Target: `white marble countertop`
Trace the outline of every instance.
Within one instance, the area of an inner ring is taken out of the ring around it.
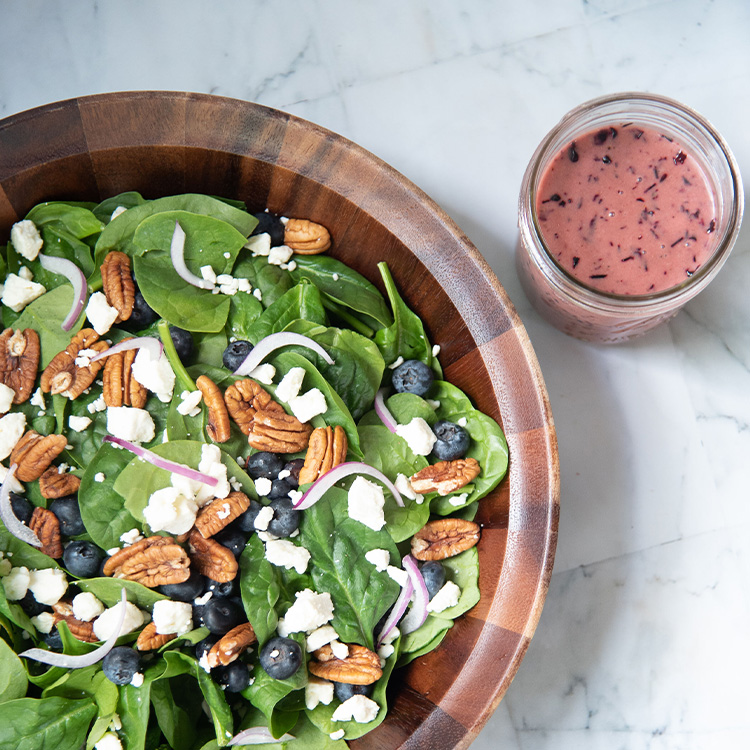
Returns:
[[[559,545],[549,596],[534,640],[509,692],[473,746],[483,750],[744,749],[750,747],[750,712],[747,707],[750,535],[750,225],[714,283],[671,322],[639,341],[610,348],[573,341],[541,321],[524,298],[514,267],[517,192],[525,164],[541,138],[566,110],[594,96],[620,90],[647,90],[680,99],[712,120],[729,142],[746,176],[750,173],[750,4],[745,0],[372,0],[229,1],[202,3],[191,0],[0,0],[3,58],[0,68],[0,117],[60,99],[112,90],[159,89],[200,91],[253,100],[303,116],[348,137],[388,161],[441,204],[488,259],[525,322],[545,375],[559,436],[562,488]]]

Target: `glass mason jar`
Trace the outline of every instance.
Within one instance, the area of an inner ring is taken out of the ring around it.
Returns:
[[[602,97],[585,103],[566,114],[545,138],[534,153],[523,178],[519,201],[519,239],[516,257],[518,271],[523,288],[537,311],[550,323],[564,332],[580,339],[601,343],[621,342],[644,333],[670,318],[712,280],[727,259],[738,236],[743,210],[743,191],[738,166],[727,144],[709,122],[696,112],[671,99],[644,93],[620,93]],[[601,129],[621,127],[626,122],[659,132],[683,146],[703,173],[714,203],[713,245],[708,258],[694,273],[670,288],[646,294],[622,294],[598,290],[576,278],[557,261],[543,237],[537,212],[538,189],[545,171],[562,150],[580,136]]]

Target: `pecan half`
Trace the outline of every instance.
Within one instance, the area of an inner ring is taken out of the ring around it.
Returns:
[[[39,486],[42,496],[47,499],[53,499],[77,493],[81,483],[80,478],[75,475],[68,472],[60,473],[56,466],[51,466],[39,477]]]
[[[277,453],[293,453],[306,449],[312,430],[310,425],[302,423],[295,417],[286,413],[282,410],[259,410],[255,413],[248,436],[248,444],[260,451],[267,451]]]
[[[152,621],[145,626],[139,635],[136,641],[136,649],[140,651],[154,650],[159,648],[177,637],[176,633],[168,634],[157,634],[155,625]]]
[[[250,379],[244,379],[236,382],[228,387],[223,396],[229,413],[242,432],[247,435],[251,432],[253,419],[258,410],[284,412],[283,407],[277,402],[273,400],[269,393],[254,381]]]
[[[226,582],[233,580],[236,576],[238,571],[238,563],[233,553],[227,548],[210,538],[206,539],[194,528],[189,537],[190,556],[192,563],[201,574],[215,581]]]
[[[0,382],[13,389],[15,394],[13,400],[14,405],[25,402],[29,397],[36,379],[40,356],[40,343],[38,334],[33,329],[15,330],[7,327],[0,336]]]
[[[349,654],[346,659],[342,660],[334,656],[329,644],[313,652],[314,659],[308,663],[309,672],[315,676],[330,680],[349,684],[368,685],[377,681],[383,675],[378,654],[362,646],[355,644],[348,644]]]
[[[101,271],[103,290],[108,303],[118,311],[118,316],[115,320],[116,323],[128,320],[132,313],[135,296],[135,288],[131,273],[130,259],[126,254],[119,251],[112,251],[107,254],[102,264]]]
[[[63,548],[61,541],[60,524],[56,516],[49,510],[39,507],[35,507],[28,525],[31,531],[35,533],[41,542],[40,551],[54,559],[62,558]]]
[[[207,654],[207,659],[208,665],[212,668],[231,663],[252,644],[257,642],[257,638],[251,625],[248,621],[237,626],[224,635],[213,646]]]
[[[411,544],[412,556],[421,561],[442,560],[456,555],[476,545],[480,537],[480,527],[476,523],[458,518],[448,517],[428,522],[412,539]]]
[[[136,581],[150,588],[166,584],[181,583],[188,579],[190,574],[190,561],[184,549],[174,542],[173,537],[151,536],[123,548],[106,560],[103,569],[104,575],[124,579]]]
[[[346,434],[341,426],[337,425],[333,429],[329,426],[314,429],[310,437],[307,452],[304,463],[299,475],[299,484],[309,483],[314,481],[332,468],[342,463],[346,460],[348,445]]]
[[[82,621],[76,618],[73,614],[72,605],[68,602],[61,600],[52,606],[53,612],[53,620],[56,625],[59,621],[64,621],[71,633],[77,640],[92,643],[96,642],[99,640],[94,633],[93,628],[93,622]]]
[[[56,434],[43,436],[33,430],[28,430],[16,444],[11,453],[9,461],[10,465],[17,464],[16,477],[20,482],[29,482],[40,478],[50,465],[65,448],[67,444],[66,436]]]
[[[324,226],[305,219],[289,219],[286,224],[284,234],[284,244],[299,254],[308,255],[319,254],[330,248],[331,244],[330,233]]]
[[[201,508],[196,518],[195,527],[204,538],[208,538],[219,532],[237,518],[249,508],[250,500],[243,492],[233,491],[225,498],[217,498],[210,503]]]
[[[462,458],[449,461],[441,461],[422,469],[410,478],[410,482],[415,492],[422,494],[435,492],[443,496],[462,487],[472,481],[480,472],[480,465],[474,458]]]
[[[131,406],[137,408],[144,408],[148,397],[148,390],[134,378],[132,372],[132,365],[137,354],[137,350],[132,349],[112,354],[107,357],[102,376],[103,386],[103,397],[107,407]],[[122,341],[131,340],[127,338]]]
[[[205,430],[212,441],[219,443],[224,443],[230,438],[231,434],[229,416],[226,403],[219,387],[205,375],[201,375],[196,381],[196,386],[200,391],[209,413],[208,425]]]
[[[42,391],[54,394],[61,394],[73,400],[92,384],[97,374],[104,364],[103,359],[94,362],[85,367],[76,366],[75,361],[80,351],[89,349],[100,352],[109,348],[107,342],[99,340],[99,335],[91,328],[81,329],[72,340],[66,349],[56,355],[42,373],[41,380]]]

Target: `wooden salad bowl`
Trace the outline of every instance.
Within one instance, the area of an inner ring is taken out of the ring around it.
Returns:
[[[479,547],[481,601],[457,621],[439,648],[403,669],[391,692],[389,714],[381,726],[350,745],[359,750],[385,748],[465,748],[471,743],[505,693],[519,667],[539,619],[551,575],[558,527],[559,475],[556,438],[545,387],[534,352],[513,305],[487,263],[450,218],[418,188],[378,158],[344,138],[292,115],[248,102],[191,93],[133,92],[89,96],[48,105],[0,120],[0,243],[8,240],[11,225],[38,202],[53,199],[98,201],[123,191],[136,190],[150,198],[190,191],[243,199],[252,210],[268,209],[290,216],[308,218],[328,227],[335,242],[331,253],[359,271],[383,290],[376,264],[385,259],[404,298],[424,320],[431,340],[439,344],[445,378],[466,391],[479,409],[496,419],[505,431],[510,451],[510,472],[498,488],[481,501],[477,518],[483,529]]]

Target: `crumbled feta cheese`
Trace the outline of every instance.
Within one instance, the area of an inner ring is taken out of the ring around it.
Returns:
[[[89,592],[83,592],[78,594],[73,598],[72,603],[73,614],[76,619],[89,622],[103,613],[105,608],[102,602],[93,594]]]
[[[293,505],[297,506],[296,505],[303,495],[303,491],[293,489],[288,492],[288,496],[292,501]]]
[[[404,361],[403,357],[401,356],[400,356],[389,365],[387,366],[391,369],[395,369],[401,365]]]
[[[342,728],[330,733],[329,734],[330,739],[336,741],[344,738],[345,734],[345,730]]]
[[[274,265],[281,265],[288,262],[292,256],[294,250],[284,245],[272,247],[268,256],[268,263]]]
[[[100,483],[104,482],[106,480],[106,476],[103,472],[99,472],[95,474],[94,479],[95,482]]]
[[[209,282],[212,286],[217,284],[217,276],[211,265],[205,265],[200,267],[201,276],[203,280]]]
[[[162,530],[175,534],[184,534],[192,528],[196,518],[198,506],[193,497],[182,494],[180,490],[174,487],[166,487],[155,492],[150,496],[148,504],[143,511],[143,515],[153,532]]]
[[[209,444],[203,444],[201,454],[201,460],[198,467],[198,471],[219,480],[214,488],[202,483],[198,483],[199,488],[196,494],[196,500],[201,507],[206,501],[215,498],[224,498],[229,495],[231,488],[227,475],[227,468],[221,461],[221,450],[217,445]]]
[[[308,710],[312,710],[316,705],[320,704],[329,705],[333,699],[334,691],[334,686],[332,682],[309,675],[305,690],[305,703]]]
[[[7,458],[26,430],[26,416],[20,412],[14,412],[5,415],[0,420],[0,460]]]
[[[259,300],[257,301],[262,301],[262,293],[261,289],[257,288],[255,289],[254,289],[252,293],[255,298]]]
[[[49,568],[47,569],[33,570],[29,571],[29,581],[28,588],[38,603],[50,606],[54,605],[60,600],[67,590],[68,584],[66,573],[60,569]]]
[[[4,557],[2,552],[0,552],[0,577],[8,575],[12,569],[12,565],[10,560],[5,558]]]
[[[253,481],[255,486],[256,491],[260,497],[266,497],[271,492],[272,486],[272,481],[265,477],[260,477]]]
[[[290,476],[291,472],[286,469],[284,469],[278,473],[278,479],[284,479]]]
[[[0,383],[0,413],[4,414],[10,410],[15,395],[15,391],[7,385]],[[41,394],[41,388],[38,388],[35,392],[30,401],[32,405],[38,405],[35,401],[37,394]],[[44,409],[44,401],[42,397],[42,404],[40,408]]]
[[[348,492],[348,513],[349,517],[360,522],[374,530],[379,530],[385,525],[384,508],[385,497],[381,486],[370,481],[361,476],[357,476]]]
[[[61,463],[57,468],[58,475],[59,474],[63,474],[69,471],[70,467],[67,463]]]
[[[318,628],[308,635],[306,641],[306,647],[308,654],[330,643],[334,640],[338,639],[338,634],[332,625],[325,625]]]
[[[127,208],[124,206],[117,206],[112,213],[110,217],[110,222],[117,218],[119,216],[127,211]]]
[[[16,251],[22,256],[28,260],[32,261],[36,259],[43,245],[43,241],[39,232],[35,224],[30,220],[26,219],[16,223],[12,226],[10,239]]]
[[[274,515],[274,509],[270,506],[264,506],[258,513],[254,522],[254,529],[262,531],[266,531]]]
[[[109,728],[115,731],[119,731],[122,729],[122,725],[121,720],[119,714],[115,712],[112,716],[109,726]]]
[[[257,535],[260,540],[264,542],[274,541],[280,538],[270,532],[266,531],[261,531],[257,531]]]
[[[338,281],[339,279],[339,275],[338,273],[334,273],[332,276],[332,277],[334,281]]]
[[[319,594],[310,589],[305,589],[295,594],[296,599],[284,617],[284,627],[287,633],[302,632],[310,633],[329,622],[333,617],[333,605],[330,594],[326,592]]]
[[[422,417],[414,417],[408,425],[396,425],[396,434],[403,438],[407,443],[412,452],[416,455],[426,456],[430,454],[437,439],[429,425]]]
[[[401,634],[399,628],[393,627],[386,635],[386,636],[382,638],[381,643],[385,645],[393,643]]]
[[[227,275],[223,275],[218,277],[220,280],[223,276],[226,280],[222,282],[219,288],[220,293],[231,296],[235,295],[239,290],[239,280]]]
[[[404,570],[400,568],[390,565],[388,565],[386,569],[387,574],[396,582],[403,588],[407,585],[409,578],[408,573]]]
[[[80,416],[70,415],[68,422],[69,428],[76,432],[81,432],[88,428],[88,427],[93,421],[89,418],[84,416]]]
[[[290,271],[290,272],[295,270],[297,266],[297,265],[296,261],[292,260],[291,259],[286,266],[286,270]]]
[[[163,353],[156,359],[152,358],[152,353],[144,347],[140,347],[131,368],[132,375],[139,383],[157,395],[160,401],[164,403],[171,401],[176,377],[167,358]]]
[[[403,474],[399,473],[396,478],[394,485],[401,495],[407,497],[408,499],[415,500],[419,505],[423,500],[423,496],[415,492],[408,477]]]
[[[276,399],[282,402],[287,403],[298,396],[301,387],[305,376],[305,370],[301,367],[293,367],[286,373],[277,387],[275,395]]]
[[[133,676],[129,684],[134,687],[138,688],[143,685],[144,680],[144,676],[141,672],[136,672]]]
[[[198,390],[194,391],[183,391],[181,395],[181,402],[177,405],[176,409],[178,413],[184,416],[197,416],[200,412],[199,405],[202,399],[202,395],[201,391]]]
[[[451,581],[447,581],[429,602],[427,606],[427,611],[438,613],[456,605],[458,602],[461,594],[461,590],[458,585]]]
[[[466,417],[462,417],[457,420],[457,424],[462,427],[466,427],[467,425],[467,421]]]
[[[121,534],[120,539],[124,546],[128,546],[133,544],[143,539],[144,537],[137,528],[133,528]]]
[[[107,407],[107,431],[118,438],[134,442],[148,442],[154,439],[155,427],[152,416],[147,410],[134,407],[122,406],[120,407]]]
[[[211,666],[208,661],[208,651],[205,651],[198,661],[199,665],[206,673],[210,673],[211,669]]]
[[[89,367],[91,363],[92,358],[98,354],[97,350],[93,349],[84,349],[79,351],[76,357],[75,362],[76,367],[83,368]]]
[[[343,643],[338,640],[334,640],[329,643],[331,650],[333,654],[337,659],[344,660],[349,657],[349,649],[347,645]]]
[[[15,312],[19,313],[30,303],[45,293],[47,289],[42,285],[35,282],[26,280],[15,274],[11,273],[6,277],[0,301],[5,305]]]
[[[273,384],[273,380],[276,373],[276,369],[272,364],[265,363],[256,367],[250,372],[248,377],[252,378],[264,384],[269,385]]]
[[[102,641],[106,641],[114,631],[118,621],[123,603],[119,601],[116,605],[107,609],[98,617],[94,621],[93,627],[94,633],[98,640]],[[125,602],[125,617],[120,635],[128,634],[136,630],[141,628],[145,621],[145,616],[143,612],[130,602]]]
[[[198,597],[193,600],[195,605],[201,606],[207,603],[213,596],[213,592],[209,590],[204,594]]]
[[[172,634],[183,635],[192,629],[192,605],[188,602],[184,602],[168,600],[160,600],[154,603],[152,614],[153,621],[157,634]]]
[[[27,266],[23,266],[18,270],[18,275],[23,279],[28,281],[32,281],[34,277],[33,273]]]
[[[338,706],[331,717],[331,721],[349,721],[353,720],[359,723],[367,723],[373,721],[377,716],[379,709],[379,705],[374,701],[363,695],[354,695]]]
[[[114,547],[107,550],[106,551],[107,555],[111,557],[115,554],[120,551],[120,547]]]
[[[271,238],[269,233],[262,233],[251,237],[250,237],[244,246],[244,248],[250,250],[253,255],[257,255],[268,256],[271,250]]]
[[[108,732],[102,736],[94,746],[94,750],[122,750],[122,745],[117,735],[112,732]]]
[[[51,630],[55,623],[55,618],[53,614],[49,612],[43,612],[37,616],[31,617],[31,621],[38,632],[48,634]]]
[[[297,546],[294,543],[284,539],[272,540],[266,542],[265,558],[271,563],[276,566],[288,569],[294,568],[298,574],[302,574],[306,571],[310,558],[310,553],[306,548]]]
[[[30,572],[28,568],[24,566],[13,567],[9,573],[3,577],[2,582],[6,598],[10,601],[17,601],[24,598],[28,590],[30,579]]]
[[[244,278],[240,278],[236,280],[238,285],[238,290],[245,293],[252,293],[252,288],[248,279]]]
[[[440,354],[441,349],[440,345],[436,344],[432,347],[432,356],[436,357]]]
[[[384,549],[374,549],[369,551],[365,555],[365,559],[370,563],[375,566],[375,569],[379,572],[385,571],[390,562],[390,553]]]
[[[86,308],[86,316],[94,329],[100,336],[108,332],[118,316],[118,310],[108,304],[106,297],[102,292],[95,292],[90,298]]]
[[[103,395],[100,395],[99,397],[87,405],[87,411],[92,414],[103,411],[107,408]]]
[[[462,494],[455,495],[449,498],[449,504],[455,507],[459,507],[464,505],[468,497],[468,493],[460,493]]]
[[[230,507],[228,503],[224,503],[216,514],[219,519],[225,519],[230,515],[231,511]]]
[[[428,404],[433,410],[437,410],[441,406],[441,402],[438,400],[430,399],[426,399],[426,400]]]
[[[240,482],[236,478],[232,476],[233,477],[229,477],[229,482],[232,490],[237,492],[242,491],[242,486]]]
[[[294,415],[300,422],[305,423],[309,421],[314,417],[326,412],[328,408],[324,394],[317,388],[313,388],[300,396],[297,396],[291,399],[288,403]]]
[[[395,647],[391,644],[386,644],[388,645],[383,645],[378,649],[377,653],[380,658],[381,662],[381,668],[385,667],[385,663],[390,656],[394,653]]]

